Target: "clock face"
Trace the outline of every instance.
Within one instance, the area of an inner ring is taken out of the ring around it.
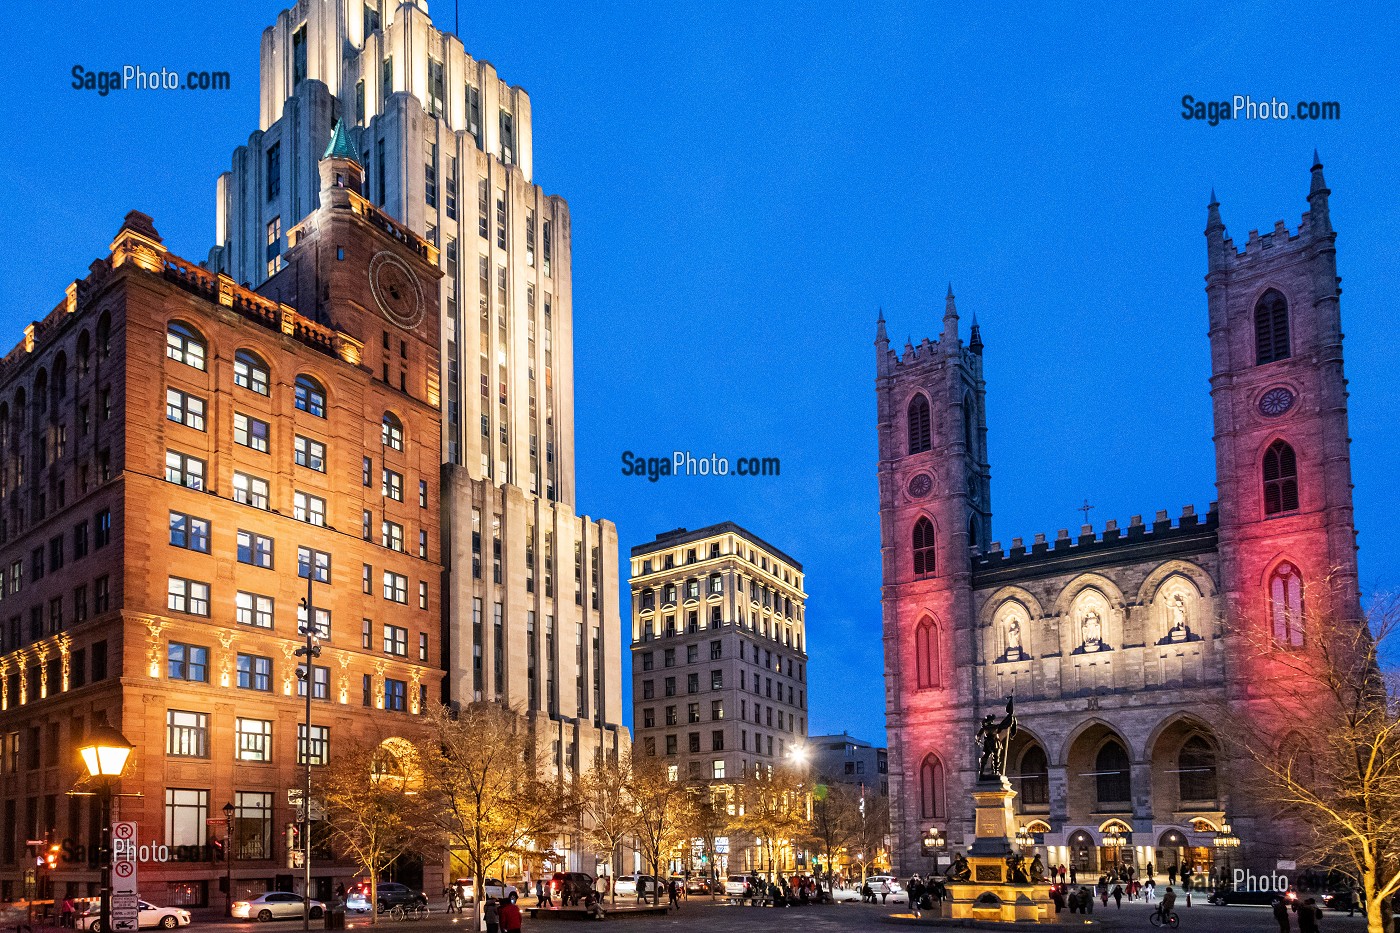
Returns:
[[[913,498],[922,498],[927,496],[931,491],[933,483],[930,475],[926,473],[920,473],[912,477],[907,487],[909,495]]]
[[[422,321],[426,310],[425,301],[421,285],[413,272],[405,262],[388,251],[382,251],[374,256],[370,263],[369,274],[371,289],[381,313],[391,322],[404,329],[412,329]]]
[[[1261,414],[1267,417],[1276,417],[1284,414],[1293,407],[1296,397],[1290,389],[1281,386],[1268,389],[1259,400],[1258,407]]]

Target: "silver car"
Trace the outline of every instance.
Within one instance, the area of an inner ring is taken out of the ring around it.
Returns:
[[[239,919],[254,919],[265,922],[277,919],[299,919],[303,917],[303,900],[301,896],[288,892],[268,892],[251,899],[235,901],[232,906],[232,917]],[[313,899],[310,903],[310,916],[313,920],[322,918],[325,909],[323,903]]]

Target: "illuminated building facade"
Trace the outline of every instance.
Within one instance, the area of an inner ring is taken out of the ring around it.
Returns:
[[[1015,696],[1020,726],[1007,759],[1018,815],[1049,859],[1092,873],[1114,863],[1153,864],[1159,877],[1190,860],[1204,873],[1219,865],[1212,843],[1227,814],[1241,843],[1232,864],[1273,871],[1278,860],[1303,858],[1294,826],[1249,792],[1251,769],[1224,734],[1239,721],[1285,747],[1308,745],[1297,686],[1270,657],[1311,648],[1304,611],[1352,621],[1360,616],[1334,239],[1322,166],[1313,165],[1307,211],[1295,231],[1280,221],[1270,233],[1251,232],[1243,250],[1228,239],[1214,198],[1208,210],[1206,279],[1219,502],[1206,511],[1105,526],[1003,544],[992,539],[981,334],[975,322],[964,344],[950,288],[940,339],[893,351],[881,319],[876,340],[889,763],[897,868],[903,873],[932,868],[918,841],[935,826],[956,846],[972,839],[970,792],[977,764],[973,736],[983,715],[1002,715],[1007,696]],[[1103,845],[1115,829],[1126,845]]]
[[[433,26],[425,0],[302,0],[281,13],[261,38],[259,128],[233,154],[231,170],[218,179],[216,240],[208,265],[239,282],[260,283],[284,264],[288,230],[317,206],[318,194],[313,161],[340,120],[364,170],[364,194],[371,204],[438,248],[443,430],[445,561],[449,568],[448,693],[454,701],[499,701],[523,712],[533,725],[546,775],[569,777],[588,767],[599,748],[612,755],[627,738],[622,725],[618,546],[614,524],[576,513],[572,328],[571,226],[567,202],[534,184],[530,97],[500,78],[492,64],[469,56],[458,38]],[[569,867],[594,870],[567,838]]]
[[[288,832],[296,817],[287,791],[302,786],[304,762],[320,763],[340,745],[411,735],[424,702],[440,699],[444,674],[435,249],[370,207],[356,192],[358,165],[333,156],[322,161],[321,208],[292,232],[287,268],[257,293],[169,253],[148,216],[130,213],[110,248],[0,363],[1,556],[5,569],[0,655],[0,897],[22,896],[27,840],[71,843],[57,868],[42,872],[40,894],[95,894],[100,872],[86,862],[98,837],[96,798],[67,795],[83,772],[75,750],[86,731],[103,722],[120,729],[136,748],[116,802],[120,818],[138,820],[141,844],[168,845],[171,861],[141,864],[141,892],[154,902],[223,905],[219,884],[229,870],[236,896],[301,886],[290,866]],[[325,898],[356,873],[352,865],[325,858],[319,824],[312,823],[314,896]],[[322,650],[308,677],[298,677],[303,624],[314,624]],[[441,886],[440,869],[403,865],[403,881]],[[232,804],[231,867],[221,860],[225,804]],[[313,708],[309,733],[303,723],[308,688]]]

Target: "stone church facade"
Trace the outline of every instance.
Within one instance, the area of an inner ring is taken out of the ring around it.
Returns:
[[[1276,653],[1311,651],[1304,613],[1360,618],[1335,248],[1322,165],[1314,160],[1307,211],[1294,232],[1281,221],[1266,235],[1252,230],[1243,250],[1227,237],[1214,196],[1208,209],[1206,284],[1219,501],[1205,511],[1129,521],[1003,544],[992,539],[982,338],[975,317],[965,344],[950,287],[940,338],[892,350],[881,318],[876,339],[885,657],[894,864],[899,873],[933,870],[938,856],[920,843],[936,827],[955,850],[971,842],[976,725],[1014,695],[1020,727],[1007,756],[1017,813],[1044,858],[1094,873],[1124,862],[1165,871],[1190,862],[1202,872],[1237,866],[1273,871],[1281,860],[1302,860],[1296,828],[1249,791],[1250,767],[1228,735],[1243,726],[1274,742],[1307,745],[1296,693]],[[1242,844],[1229,850],[1213,844],[1227,820]]]

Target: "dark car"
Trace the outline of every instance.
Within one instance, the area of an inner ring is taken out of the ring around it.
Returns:
[[[1243,890],[1221,889],[1210,895],[1209,902],[1218,905],[1270,906],[1275,899],[1282,897],[1289,903],[1293,903],[1293,898],[1289,898],[1285,893],[1272,891],[1249,891]]]
[[[594,893],[594,880],[592,876],[579,872],[555,872],[549,882],[552,896],[558,899],[562,905],[567,906],[580,903],[585,898],[591,897]]]
[[[377,886],[377,902],[379,911],[384,912],[398,906],[411,907],[426,906],[427,902],[426,895],[420,891],[415,891],[407,886],[396,882],[380,882]]]

